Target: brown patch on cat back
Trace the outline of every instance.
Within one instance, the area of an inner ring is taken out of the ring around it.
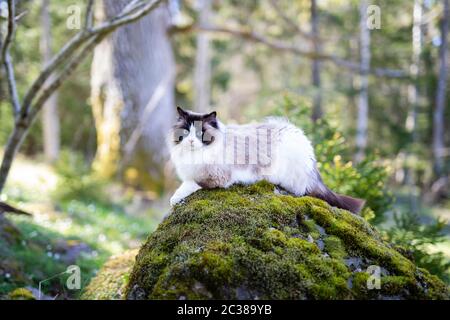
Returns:
[[[203,173],[194,181],[204,189],[221,188],[227,187],[231,178],[231,171],[225,168],[212,165],[205,165]]]

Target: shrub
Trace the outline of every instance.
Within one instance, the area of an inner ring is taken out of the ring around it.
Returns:
[[[445,240],[444,228],[446,227],[446,222],[440,219],[436,220],[431,223],[425,224],[420,221],[420,215],[409,211],[403,211],[399,211],[394,214],[394,226],[388,229],[386,233],[390,241],[398,245],[409,253],[418,265],[427,269],[433,274],[437,275],[447,283],[450,283],[450,261],[446,258],[442,252],[430,254],[428,246],[440,243]]]
[[[319,170],[325,183],[336,192],[365,199],[367,205],[361,214],[368,220],[372,219],[375,224],[383,221],[384,213],[390,209],[393,203],[394,199],[387,187],[387,181],[389,173],[388,167],[376,158],[376,154],[370,155],[364,160],[357,164],[352,161],[353,153],[342,133],[338,129],[328,118],[321,119],[316,123],[312,122],[310,116],[310,108],[297,96],[293,94],[285,94],[279,102],[277,98],[276,104],[275,115],[287,117],[293,123],[302,128],[307,136],[312,140],[315,150]]]
[[[270,113],[286,117],[293,123],[301,127],[314,144],[318,166],[324,181],[331,189],[337,192],[365,199],[366,206],[362,213],[365,219],[370,221],[381,229],[381,223],[386,220],[387,213],[393,213],[393,223],[388,227],[383,227],[387,239],[395,244],[415,261],[418,266],[425,268],[445,281],[450,284],[450,261],[441,253],[430,254],[428,246],[442,242],[445,238],[442,233],[445,223],[439,220],[424,224],[420,221],[420,215],[411,211],[405,211],[394,205],[395,199],[389,189],[388,182],[390,167],[380,159],[376,152],[367,155],[365,159],[359,163],[351,162],[354,151],[348,144],[342,134],[329,118],[325,117],[315,123],[311,121],[310,108],[300,97],[294,94],[289,93],[275,99],[275,104]]]

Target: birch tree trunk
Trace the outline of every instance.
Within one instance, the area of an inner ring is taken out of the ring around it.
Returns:
[[[367,0],[362,0],[360,4],[360,88],[358,105],[356,147],[357,147],[356,161],[360,161],[364,158],[367,145],[368,115],[369,108],[368,95],[368,85],[369,81],[368,72],[370,68],[371,55],[370,48],[370,31],[367,26],[367,22],[368,16],[367,11],[368,5]]]
[[[433,116],[433,145],[434,167],[435,174],[437,179],[443,176],[445,167],[444,165],[445,147],[444,137],[445,131],[445,115],[444,115],[446,103],[446,98],[448,71],[447,65],[448,55],[448,34],[450,15],[450,11],[449,0],[443,0],[444,6],[444,11],[441,23],[441,45],[439,51],[439,73],[436,97],[436,104]]]
[[[319,119],[323,116],[322,103],[321,87],[320,70],[320,60],[314,59],[312,65],[312,82],[314,89],[313,109],[312,118],[313,121],[317,121]],[[320,52],[320,47],[317,39],[319,35],[319,21],[317,9],[317,4],[316,0],[311,0],[311,34],[315,40],[314,41],[314,49],[316,52]]]
[[[422,50],[423,37],[422,22],[423,11],[422,4],[422,0],[414,0],[412,36],[412,52],[410,70],[411,75],[415,80],[415,82],[408,85],[408,94],[409,110],[406,121],[406,129],[411,133],[413,142],[417,142],[417,114],[419,94],[417,79],[420,69],[420,57]]]
[[[419,94],[418,79],[419,75],[421,54],[422,50],[423,36],[422,19],[423,13],[422,0],[414,0],[413,15],[412,38],[412,53],[411,58],[410,73],[415,82],[408,84],[408,98],[409,108],[405,124],[406,130],[410,133],[412,142],[415,143],[418,141],[417,116],[419,104]],[[405,164],[404,168],[405,172],[405,180],[410,189],[409,196],[410,208],[411,212],[416,213],[418,209],[418,189],[416,185],[415,170]]]
[[[210,103],[211,81],[211,72],[210,49],[210,43],[209,34],[200,31],[197,35],[197,43],[194,76],[194,108],[199,112],[207,112]],[[211,13],[211,0],[197,0],[198,4],[199,18],[199,22],[200,26],[206,26],[209,21]]]
[[[60,150],[60,123],[58,115],[58,98],[57,91],[49,97],[43,107],[42,120],[44,153],[46,160],[51,163],[57,160]],[[40,44],[42,61],[43,67],[49,62],[52,57],[52,45],[51,24],[51,20],[49,12],[49,0],[43,0],[41,10],[41,24],[42,30]],[[48,82],[52,82],[55,77],[51,77]]]
[[[97,131],[97,153],[92,167],[103,177],[112,177],[117,175],[126,182],[135,186],[150,188],[160,192],[164,182],[164,168],[168,154],[165,139],[175,116],[174,87],[175,64],[171,45],[167,33],[169,19],[167,7],[162,5],[135,23],[126,26],[118,30],[110,37],[106,39],[95,48],[91,72],[91,100]],[[102,20],[117,15],[128,2],[123,0],[105,0],[97,3],[96,18]]]

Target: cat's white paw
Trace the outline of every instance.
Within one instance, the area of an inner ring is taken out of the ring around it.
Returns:
[[[170,199],[169,203],[170,203],[171,206],[173,206],[181,202],[184,198],[185,197],[176,196],[178,195],[173,195]]]
[[[169,201],[171,206],[173,206],[181,201],[193,193],[201,188],[198,184],[193,181],[186,181],[181,184],[181,185],[174,194]]]

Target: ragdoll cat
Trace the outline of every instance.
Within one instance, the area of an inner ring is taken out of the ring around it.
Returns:
[[[317,168],[313,147],[303,131],[282,118],[270,118],[263,122],[243,125],[225,125],[218,120],[216,112],[202,114],[186,111],[178,107],[178,119],[172,130],[170,140],[170,149],[171,159],[175,166],[177,174],[182,181],[181,185],[170,199],[170,204],[174,205],[201,188],[226,188],[234,184],[251,184],[261,180],[266,180],[297,196],[307,195],[319,198],[336,207],[348,210],[354,213],[359,213],[364,204],[363,200],[337,194],[332,191],[323,183]]]

